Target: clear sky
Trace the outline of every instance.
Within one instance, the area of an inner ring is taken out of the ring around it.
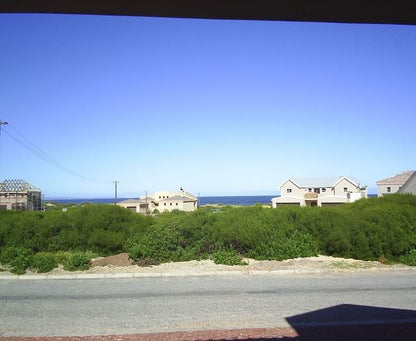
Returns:
[[[10,123],[2,128],[0,140],[0,180],[21,178],[40,188],[46,197],[81,197],[90,198],[113,197],[113,181],[118,179],[118,197],[138,197],[146,191],[184,189],[196,195],[235,195],[278,194],[280,184],[289,177],[321,177],[345,175],[357,178],[374,192],[376,181],[416,167],[416,26],[177,19],[105,16],[0,14],[0,119]]]

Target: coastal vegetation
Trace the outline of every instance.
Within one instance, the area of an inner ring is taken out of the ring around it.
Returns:
[[[331,207],[284,207],[273,209],[257,205],[246,207],[224,207],[213,210],[204,207],[189,213],[177,211],[149,216],[140,215],[114,205],[92,205],[72,206],[65,209],[40,212],[24,212],[0,211],[0,263],[15,273],[23,273],[29,268],[39,272],[47,272],[61,264],[68,270],[88,269],[91,257],[111,255],[126,251],[137,264],[146,265],[168,262],[210,258],[218,264],[244,264],[243,257],[259,259],[282,260],[291,258],[314,256],[320,254],[365,260],[378,260],[384,262],[400,262],[416,266],[416,196],[403,194],[360,200],[354,203]]]

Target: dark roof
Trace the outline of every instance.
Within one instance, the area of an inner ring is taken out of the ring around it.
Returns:
[[[229,19],[262,20],[358,23],[401,24],[416,24],[416,2],[405,0],[381,0],[377,1],[371,0],[266,0],[145,0],[138,1],[124,0],[86,0],[82,1],[72,0],[21,0],[17,1],[0,1],[0,12],[9,13],[51,13],[84,14],[118,15],[187,18]]]

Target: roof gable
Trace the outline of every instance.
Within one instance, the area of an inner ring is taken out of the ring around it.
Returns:
[[[40,189],[21,179],[12,179],[10,180],[5,180],[1,183],[0,184],[0,192],[41,192],[41,190]]]
[[[291,178],[285,181],[280,187],[281,189],[287,182],[291,182],[299,188],[329,188],[334,187],[343,179],[345,179],[351,183],[355,186],[359,187],[360,186],[359,182],[355,179],[344,176],[339,176],[337,177],[333,177],[311,178]]]
[[[415,171],[405,171],[394,176],[380,180],[375,183],[378,185],[402,185],[408,181]]]
[[[297,184],[299,188],[322,188],[333,187],[342,177],[323,177],[321,178],[299,178],[293,179],[293,182]]]

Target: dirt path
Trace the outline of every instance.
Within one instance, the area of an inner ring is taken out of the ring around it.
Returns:
[[[323,274],[374,271],[399,270],[411,270],[416,268],[403,265],[387,265],[374,261],[364,261],[323,256],[292,259],[283,261],[259,261],[251,259],[245,259],[248,265],[244,266],[236,266],[218,265],[210,260],[164,263],[156,266],[142,267],[133,264],[126,253],[109,257],[92,260],[93,266],[87,273],[164,273],[216,274],[238,272],[251,273],[286,273],[316,273]],[[56,269],[56,272],[62,272],[62,269]]]
[[[219,265],[210,260],[165,263],[158,265],[143,267],[133,264],[127,253],[122,253],[114,256],[97,258],[92,260],[93,265],[89,270],[69,272],[64,270],[62,266],[59,267],[46,274],[39,274],[29,271],[24,275],[18,276],[22,278],[47,276],[50,277],[91,275],[116,276],[120,274],[143,276],[182,276],[217,275],[248,274],[277,274],[281,275],[288,274],[307,274],[326,275],[357,272],[392,271],[401,271],[405,270],[416,271],[416,267],[412,267],[399,264],[393,265],[387,265],[374,261],[364,261],[324,256],[302,258],[280,261],[259,261],[251,259],[244,259],[249,265],[241,266],[235,266]],[[13,275],[6,271],[0,272],[0,279]]]

